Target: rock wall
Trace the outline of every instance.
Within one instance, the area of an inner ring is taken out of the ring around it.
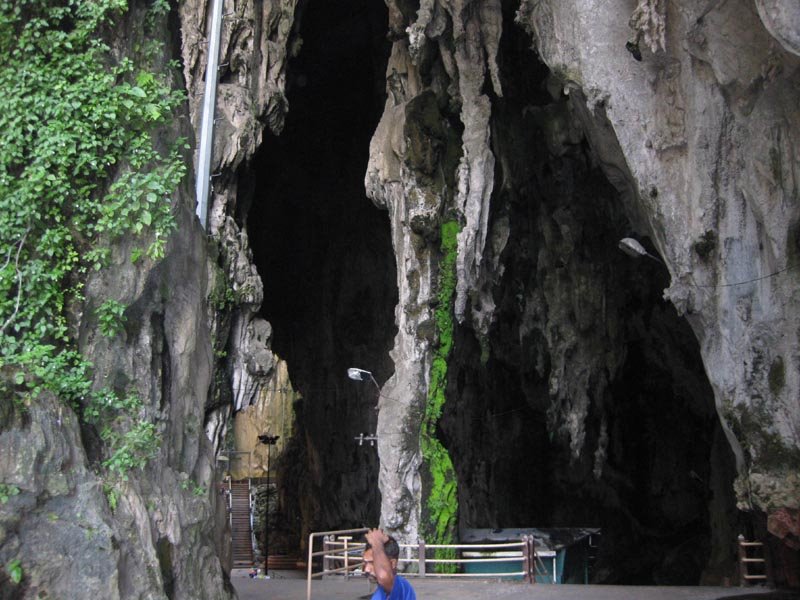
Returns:
[[[726,440],[736,455],[739,506],[766,512],[800,508],[800,376],[797,327],[798,199],[800,116],[796,100],[800,82],[796,9],[765,0],[679,4],[656,0],[552,1],[387,0],[392,50],[386,72],[386,105],[372,142],[365,182],[367,194],[390,214],[399,296],[395,312],[394,371],[380,392],[378,425],[382,524],[410,542],[426,529],[426,502],[431,490],[418,441],[438,339],[435,313],[439,303],[442,223],[459,222],[455,338],[470,352],[453,356],[465,381],[496,357],[500,315],[530,308],[530,316],[508,328],[547,351],[529,354],[537,372],[528,403],[550,417],[540,434],[561,436],[588,478],[606,469],[608,436],[597,403],[622,363],[621,356],[596,356],[575,342],[590,330],[597,345],[618,343],[613,315],[605,317],[605,330],[593,329],[585,315],[602,315],[607,305],[590,290],[603,285],[605,274],[576,263],[560,265],[553,248],[576,252],[570,236],[581,226],[568,206],[550,206],[531,233],[544,241],[523,248],[513,234],[514,171],[526,169],[523,158],[496,144],[513,139],[515,120],[495,118],[510,108],[538,120],[550,153],[577,152],[589,140],[582,165],[601,169],[618,194],[613,202],[633,232],[650,239],[668,267],[670,279],[665,295],[694,330]],[[279,134],[288,105],[284,91],[287,58],[300,49],[294,25],[298,1],[238,2],[224,20],[209,242],[193,216],[191,186],[181,189],[174,202],[178,225],[162,262],[130,264],[127,241],[115,248],[111,267],[90,279],[79,333],[81,349],[95,362],[97,381],[136,389],[164,441],[156,457],[127,481],[115,511],[110,510],[93,467],[101,458],[95,430],[81,427],[71,409],[46,396],[27,413],[4,405],[0,433],[2,481],[20,490],[0,507],[0,562],[22,555],[26,598],[43,592],[68,597],[76,588],[104,598],[222,598],[232,596],[225,575],[224,513],[214,489],[216,456],[233,408],[244,409],[285,377],[269,347],[269,325],[257,315],[265,293],[253,261],[246,226],[249,209],[238,175],[262,142],[264,126]],[[555,109],[504,104],[515,83],[501,74],[502,39],[515,18],[552,74],[547,84]],[[204,74],[208,4],[185,1],[168,23],[182,38],[170,53],[183,58],[188,120],[169,134],[175,136],[196,127]],[[565,267],[571,288],[583,289],[558,318],[535,311],[564,297],[560,271],[544,273],[534,293],[500,287],[504,272],[516,268],[509,252],[537,251],[528,262]],[[101,294],[128,304],[125,334],[112,341],[97,335],[88,315]],[[458,466],[460,477],[478,482],[486,465]],[[727,486],[724,475],[694,474],[717,491]],[[446,409],[441,434],[454,435],[457,411]],[[719,435],[708,450],[717,465],[726,461]],[[672,322],[660,308],[651,314],[660,328]],[[478,515],[486,506],[465,503],[465,515]],[[36,472],[7,456],[29,456]],[[721,517],[711,537],[731,523]],[[717,551],[728,543],[720,536],[713,544]],[[508,423],[523,435],[519,420]]]
[[[767,511],[784,504],[797,505],[799,427],[798,335],[792,326],[798,309],[797,280],[798,163],[793,150],[800,133],[800,114],[794,100],[799,79],[797,56],[783,47],[792,45],[784,37],[772,38],[768,30],[790,30],[797,17],[797,9],[777,8],[774,3],[737,2],[684,6],[663,2],[608,2],[600,12],[593,2],[523,3],[517,20],[531,31],[541,57],[561,79],[567,90],[579,90],[586,99],[582,117],[595,150],[615,183],[626,195],[640,232],[652,238],[672,273],[666,294],[681,314],[685,314],[700,342],[704,365],[715,394],[717,409],[739,464],[737,492],[741,507]],[[624,50],[626,41],[638,44],[641,60]]]
[[[248,241],[237,215],[234,169],[250,156],[259,143],[264,123],[279,131],[286,108],[283,93],[283,72],[296,2],[241,3],[225,17],[221,62],[226,65],[221,76],[215,153],[211,171],[215,174],[210,232],[203,231],[194,215],[194,188],[187,180],[172,198],[177,228],[168,241],[165,259],[154,262],[146,258],[132,263],[130,257],[136,242],[125,237],[113,247],[109,266],[86,281],[84,305],[76,310],[76,335],[81,351],[94,364],[95,385],[138,395],[144,403],[139,417],[153,424],[162,443],[143,469],[116,483],[117,500],[112,502],[98,468],[104,457],[97,429],[80,422],[72,408],[46,393],[25,408],[3,398],[0,425],[0,480],[16,492],[0,505],[0,563],[5,566],[14,557],[20,560],[22,581],[13,586],[5,567],[0,573],[0,598],[78,597],[175,599],[230,598],[235,595],[226,575],[230,567],[224,500],[217,490],[216,456],[229,425],[232,408],[246,406],[270,386],[277,360],[268,350],[267,324],[255,316],[264,291],[250,259]],[[173,78],[175,87],[185,85],[190,98],[170,130],[161,133],[165,140],[194,135],[203,80],[207,5],[186,1],[152,26],[166,44],[165,54],[155,58],[156,67],[170,74],[169,59],[183,57],[185,81]],[[110,36],[116,57],[134,55],[146,6],[133,2]],[[112,339],[100,335],[94,314],[100,298],[112,298],[125,305],[125,331]]]
[[[389,209],[398,268],[397,336],[392,354],[396,369],[382,393],[403,402],[381,402],[379,432],[393,433],[400,422],[408,433],[380,442],[382,521],[406,540],[419,535],[426,497],[423,462],[416,436],[426,400],[433,349],[437,343],[433,321],[439,275],[438,226],[452,217],[460,222],[456,315],[484,356],[491,356],[489,333],[497,323],[498,284],[507,266],[502,257],[509,241],[504,207],[514,190],[507,163],[526,160],[498,147],[498,133],[491,130],[492,116],[514,107],[507,106],[497,59],[503,27],[512,19],[532,35],[532,45],[552,73],[548,91],[566,99],[567,121],[558,114],[546,115],[543,141],[557,148],[579,143],[584,135],[598,164],[613,186],[629,232],[651,239],[669,268],[670,282],[665,295],[692,326],[713,391],[717,415],[738,463],[737,497],[742,508],[768,512],[780,506],[798,507],[798,334],[792,326],[797,314],[797,161],[794,154],[798,133],[797,89],[798,72],[791,31],[796,14],[773,3],[726,2],[687,6],[664,2],[521,2],[466,2],[429,0],[418,5],[390,1],[390,34],[394,42],[387,72],[387,104],[371,145],[366,187],[374,202]],[[603,432],[586,429],[604,385],[613,378],[625,356],[596,356],[581,338],[580,306],[558,304],[559,283],[549,305],[565,312],[532,318],[549,321],[541,341],[550,357],[540,368],[546,373],[549,432],[565,431],[573,458],[587,452],[596,455],[595,473],[604,470]],[[577,232],[568,214],[555,212],[555,232],[538,232],[570,246]],[[587,292],[575,298],[591,315],[595,273],[581,278]],[[600,313],[614,336],[612,308],[598,297]],[[578,314],[576,337],[563,329]],[[719,473],[714,487],[731,487]]]

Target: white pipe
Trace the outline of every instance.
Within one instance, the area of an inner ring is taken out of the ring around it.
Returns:
[[[210,170],[211,159],[213,152],[213,133],[220,44],[223,0],[214,0],[212,10],[204,94],[202,115],[200,127],[200,138],[196,176],[196,185],[197,203],[196,212],[204,229],[207,229],[208,201],[211,175]]]

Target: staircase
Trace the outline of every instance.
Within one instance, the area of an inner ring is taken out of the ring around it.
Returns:
[[[768,564],[763,543],[746,541],[743,535],[738,535],[741,585],[747,585],[755,583],[768,583],[769,579]]]
[[[232,559],[234,568],[254,567],[253,540],[251,512],[250,480],[229,481],[229,508],[232,542]]]

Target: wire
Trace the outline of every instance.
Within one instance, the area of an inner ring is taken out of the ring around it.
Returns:
[[[784,268],[764,276],[759,277],[744,281],[729,283],[709,285],[696,285],[696,287],[701,288],[715,288],[730,287],[747,284],[767,279],[780,274],[792,268],[797,265],[789,265]]]

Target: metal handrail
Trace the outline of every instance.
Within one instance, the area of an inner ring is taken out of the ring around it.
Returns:
[[[535,583],[537,575],[542,576],[546,571],[538,569],[544,566],[535,548],[533,536],[523,536],[520,542],[480,544],[426,544],[422,539],[416,544],[400,544],[401,550],[416,550],[417,558],[399,558],[398,563],[419,565],[419,573],[407,572],[403,574],[413,577],[471,577],[475,578],[510,577],[522,576],[530,583]],[[333,574],[343,573],[347,576],[363,564],[363,560],[353,553],[362,553],[365,547],[364,543],[350,543],[350,538],[340,542],[335,537],[368,532],[367,528],[313,533],[309,535],[308,550],[307,600],[311,600],[311,583],[313,578]],[[522,561],[522,570],[510,572],[464,573],[433,573],[427,571],[426,564],[456,564],[509,562],[507,561]],[[470,558],[444,559],[428,558],[425,551],[430,548],[434,549],[475,550],[486,550],[493,551],[505,549],[511,556],[484,558]],[[327,538],[323,550],[314,552],[313,548],[314,540],[320,537]],[[323,557],[323,567],[321,571],[313,573],[313,557]],[[555,552],[546,551],[540,554],[552,555],[555,562]],[[345,563],[343,567],[336,566],[341,560]],[[555,584],[555,570],[552,577]],[[519,552],[512,551],[519,548]]]
[[[255,500],[252,483],[250,478],[248,478],[249,519],[250,523],[251,542],[254,564],[258,548],[255,531]],[[265,563],[265,575],[268,575],[267,566]]]
[[[322,572],[317,573],[313,573],[313,558],[316,556],[323,556],[329,553],[329,550],[324,550],[317,552],[312,551],[315,538],[326,536],[331,536],[351,534],[358,534],[365,533],[370,530],[367,528],[356,528],[358,529],[340,530],[310,533],[308,540],[308,552],[307,575],[307,600],[311,600],[311,595],[312,577],[322,577],[326,572],[324,568]]]
[[[474,548],[482,548],[491,547],[492,549],[503,548],[521,548],[524,546],[524,542],[509,542],[509,543],[485,544],[425,544],[425,548],[442,549],[460,549],[465,548],[469,549]],[[418,544],[401,544],[400,547],[417,548]]]

